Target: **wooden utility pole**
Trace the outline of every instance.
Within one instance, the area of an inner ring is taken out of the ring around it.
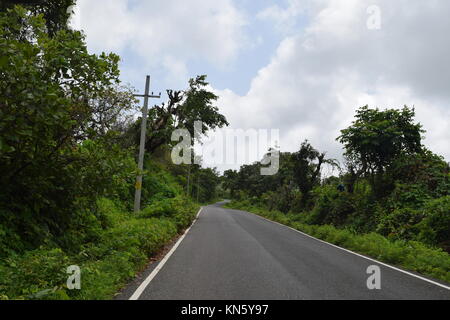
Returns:
[[[140,211],[140,207],[142,186],[142,178],[143,164],[145,149],[146,130],[146,126],[148,110],[148,98],[160,98],[162,95],[153,95],[149,95],[150,80],[150,76],[148,74],[146,77],[145,92],[144,94],[136,94],[133,96],[140,97],[144,97],[144,105],[142,113],[141,129],[140,140],[139,154],[138,161],[138,175],[136,181],[135,189],[134,212],[136,213]]]
[[[190,189],[189,191],[190,183],[190,176],[191,168],[191,164],[188,164],[188,172],[187,187],[187,195],[189,198],[190,194]]]
[[[200,171],[199,169],[197,176],[198,174],[197,179],[197,204],[199,201],[199,187],[200,175]]]

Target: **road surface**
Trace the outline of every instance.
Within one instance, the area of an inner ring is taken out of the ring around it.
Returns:
[[[379,264],[381,274],[381,290],[368,290],[366,281],[370,275],[366,273],[368,267],[377,263],[311,238],[286,227],[263,219],[253,214],[242,211],[226,209],[218,204],[204,207],[198,218],[179,245],[161,269],[142,292],[138,299],[231,299],[255,300],[276,299],[443,299],[450,300],[450,291],[437,285]]]

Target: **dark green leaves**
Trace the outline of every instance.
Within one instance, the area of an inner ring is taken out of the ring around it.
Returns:
[[[71,227],[75,215],[81,211],[95,211],[95,197],[104,194],[112,194],[111,188],[116,186],[113,176],[128,177],[134,160],[125,150],[117,150],[110,139],[114,134],[112,129],[124,110],[133,107],[133,98],[128,90],[117,86],[119,72],[117,55],[111,54],[94,55],[88,53],[83,35],[79,32],[63,29],[50,35],[44,26],[46,22],[41,15],[34,15],[19,6],[5,12],[0,12],[0,216],[2,223],[9,216],[14,216],[14,222],[8,223],[9,229],[17,229],[25,244],[36,245],[51,235],[59,235]]]
[[[422,126],[413,122],[415,114],[414,109],[410,109],[405,106],[402,110],[392,109],[388,109],[381,111],[378,109],[370,109],[366,106],[356,111],[356,119],[351,126],[341,131],[341,135],[336,139],[343,144],[346,150],[345,155],[359,165],[361,169],[364,173],[370,173],[383,172],[396,158],[402,154],[407,154],[412,155],[421,152],[422,148],[421,142]]]

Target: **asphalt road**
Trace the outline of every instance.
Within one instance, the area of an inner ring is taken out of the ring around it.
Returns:
[[[204,207],[197,220],[172,255],[142,293],[139,299],[241,299],[245,300],[286,299],[443,299],[450,300],[450,291],[444,288],[390,268],[380,265],[381,277],[381,290],[368,290],[366,283],[370,275],[366,273],[367,267],[376,263],[306,236],[288,228],[265,220],[255,215],[246,212],[222,208],[218,205]]]

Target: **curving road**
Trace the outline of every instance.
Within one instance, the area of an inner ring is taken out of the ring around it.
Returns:
[[[286,299],[443,299],[450,300],[450,290],[379,264],[381,274],[381,290],[368,290],[366,283],[369,276],[366,271],[369,266],[377,263],[309,237],[286,227],[269,221],[247,212],[222,208],[219,204],[204,207],[197,220],[162,268],[142,292],[139,299],[240,299],[245,300]]]

